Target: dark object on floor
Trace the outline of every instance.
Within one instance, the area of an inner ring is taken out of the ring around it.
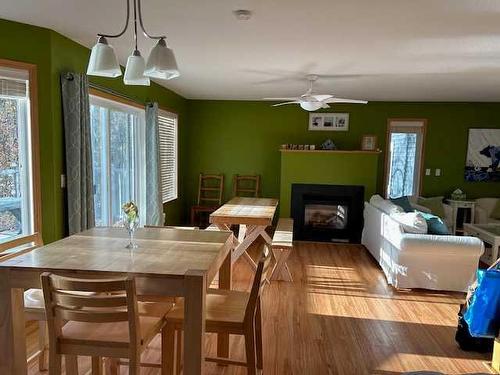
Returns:
[[[459,317],[458,322],[457,330],[455,338],[460,348],[465,351],[473,351],[483,353],[493,352],[494,338],[477,338],[470,335],[468,326],[466,322],[463,317],[463,313],[465,308],[465,304],[462,304],[458,316]]]

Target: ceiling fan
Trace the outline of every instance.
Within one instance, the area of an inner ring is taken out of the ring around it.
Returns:
[[[279,106],[291,104],[298,104],[305,110],[309,111],[313,111],[317,110],[321,108],[330,108],[329,104],[336,103],[346,103],[363,104],[367,104],[368,102],[364,100],[360,100],[341,98],[335,97],[329,94],[313,94],[313,86],[314,82],[318,79],[318,75],[309,75],[305,78],[310,82],[310,86],[308,90],[304,94],[299,97],[287,98],[265,98],[262,100],[270,100],[279,101],[284,100],[287,102],[284,102],[272,105],[273,106]]]

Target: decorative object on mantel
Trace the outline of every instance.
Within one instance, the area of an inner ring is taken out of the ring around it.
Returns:
[[[141,11],[141,0],[133,0],[134,42],[134,52],[128,57],[124,77],[124,83],[127,85],[150,85],[150,77],[167,80],[178,77],[179,73],[176,60],[173,51],[167,47],[165,40],[166,36],[154,36],[148,33],[144,27]],[[122,31],[117,34],[98,34],[98,40],[96,44],[92,49],[87,70],[87,75],[115,78],[122,75],[121,69],[112,46],[109,45],[106,38],[117,38],[122,36],[128,28],[130,16],[130,0],[126,0],[126,22]],[[144,36],[150,39],[158,40],[157,44],[151,51],[146,64],[138,49],[137,36],[137,27],[138,23]]]
[[[377,136],[375,135],[363,135],[361,143],[361,150],[366,151],[373,151],[377,150]]]
[[[464,176],[466,181],[478,182],[483,181],[491,181],[500,182],[500,129],[469,129],[467,156]]]
[[[302,95],[298,97],[272,98],[265,98],[262,100],[279,101],[285,100],[286,102],[271,105],[274,106],[279,106],[291,104],[299,104],[301,108],[307,111],[315,111],[322,108],[326,109],[331,107],[329,104],[336,103],[366,104],[369,102],[363,100],[359,100],[340,98],[335,97],[329,94],[313,94],[313,83],[318,79],[317,75],[309,74],[306,77],[310,84],[309,89]]]
[[[460,189],[455,189],[451,194],[451,198],[452,200],[461,201],[466,199],[466,194]]]
[[[321,146],[321,149],[326,150],[336,150],[337,148],[333,141],[330,139],[328,139],[324,141]]]
[[[316,149],[316,145],[310,144],[312,145],[304,145],[286,144],[282,144],[280,147],[281,150],[314,150]]]
[[[349,113],[311,113],[309,116],[309,131],[348,131],[349,127]]]

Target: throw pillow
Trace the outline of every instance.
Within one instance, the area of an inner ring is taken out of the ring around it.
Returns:
[[[370,198],[370,204],[375,207],[387,214],[390,215],[393,213],[398,212],[403,212],[402,208],[394,204],[390,201],[385,199],[378,195],[375,195]]]
[[[500,199],[498,199],[490,215],[491,218],[495,219],[500,220]]]
[[[391,215],[392,218],[402,225],[403,229],[406,233],[420,234],[424,234],[428,233],[428,228],[427,223],[425,219],[420,212],[412,212],[408,213],[395,213]]]
[[[390,201],[400,207],[407,213],[409,213],[415,211],[410,202],[408,196],[401,196],[403,197],[395,198],[391,198]]]
[[[435,215],[427,213],[420,212],[423,217],[426,221],[428,230],[427,232],[428,234],[443,235],[448,235],[450,234],[447,226],[441,218]]]
[[[443,196],[440,196],[436,197],[432,197],[428,198],[420,197],[418,199],[418,204],[423,206],[429,208],[434,215],[441,217],[445,217],[445,213],[443,205]]]

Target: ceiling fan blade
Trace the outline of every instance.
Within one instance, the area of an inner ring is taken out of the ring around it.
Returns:
[[[317,101],[324,101],[328,99],[333,98],[333,95],[330,95],[314,94],[310,96],[314,97]]]
[[[362,104],[367,104],[368,102],[369,101],[363,100],[357,100],[353,99],[339,98],[334,97],[323,101],[326,103],[343,103]]]
[[[285,98],[287,97],[282,97],[280,98],[263,98],[260,100],[271,101],[289,101],[298,100],[298,98],[296,97],[291,97]]]
[[[323,104],[321,108],[328,109],[326,108],[330,108],[330,105],[326,103],[323,102]]]
[[[301,102],[299,101],[288,101],[290,102],[285,102],[271,105],[273,106],[273,107],[285,105],[292,104],[298,104]]]

